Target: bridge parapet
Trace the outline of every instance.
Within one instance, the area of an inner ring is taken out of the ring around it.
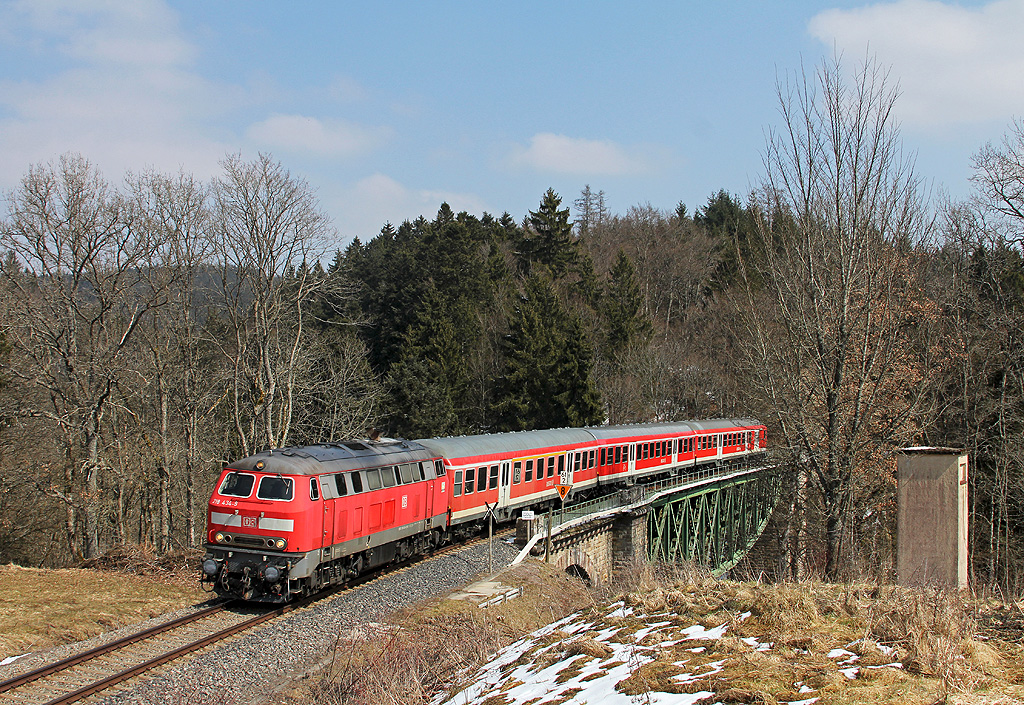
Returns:
[[[528,555],[544,555],[546,560],[596,583],[605,582],[615,572],[652,559],[664,561],[689,560],[714,563],[710,567],[731,567],[748,548],[767,522],[778,495],[777,465],[705,470],[702,474],[631,487],[609,496],[588,502],[526,522],[520,519],[517,533],[525,545],[515,562],[523,560]],[[699,508],[695,513],[691,506],[695,497]]]

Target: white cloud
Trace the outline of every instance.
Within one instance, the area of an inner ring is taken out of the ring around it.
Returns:
[[[473,194],[409,188],[387,175],[377,173],[360,180],[339,193],[325,195],[330,211],[335,214],[335,224],[342,239],[347,241],[356,236],[364,242],[376,236],[385,223],[389,222],[397,227],[401,222],[422,216],[429,220],[433,220],[442,202],[447,202],[455,213],[465,211],[478,216],[487,210],[482,200]]]
[[[10,188],[32,163],[45,162],[66,151],[79,152],[97,164],[108,178],[115,179],[126,171],[153,168],[171,172],[183,168],[204,178],[216,172],[218,160],[230,149],[229,145],[207,135],[207,122],[241,100],[242,90],[205,81],[192,67],[198,52],[182,33],[176,14],[162,3],[154,0],[35,1],[6,5],[0,13],[0,23],[7,27],[0,40],[26,56],[26,68],[37,55],[50,72],[39,77],[0,81],[0,153],[5,155],[0,167],[0,185]],[[24,76],[30,72],[24,67],[18,67]]]
[[[285,151],[301,152],[332,157],[347,156],[371,150],[378,146],[386,139],[389,131],[384,128],[368,128],[338,120],[324,120],[302,115],[275,115],[248,128],[246,136],[260,147],[279,148]]]
[[[900,82],[901,97],[896,107],[903,123],[935,128],[992,120],[1005,121],[1012,115],[1024,113],[1024,44],[1020,37],[1024,21],[1024,0],[999,0],[974,8],[931,0],[900,0],[848,10],[833,9],[820,13],[811,20],[808,27],[810,34],[831,49],[834,45],[849,60],[861,60],[867,52],[877,56],[882,66],[892,66],[892,77]]]
[[[507,159],[513,166],[528,167],[538,171],[591,176],[616,176],[644,174],[654,169],[654,162],[643,148],[635,147],[628,148],[609,140],[591,140],[548,133],[539,133],[531,137],[529,147],[516,146]]]

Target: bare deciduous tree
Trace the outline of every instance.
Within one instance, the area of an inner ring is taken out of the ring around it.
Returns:
[[[62,484],[46,488],[66,504],[69,540],[75,541],[79,533],[76,523],[79,515],[84,519],[84,556],[93,558],[99,551],[99,523],[102,504],[100,476],[106,465],[102,436],[104,417],[125,374],[124,357],[145,315],[163,302],[164,291],[144,285],[143,276],[160,242],[131,218],[131,211],[85,159],[67,154],[53,164],[33,167],[8,199],[10,219],[3,230],[4,245],[16,254],[20,266],[3,269],[13,315],[8,325],[12,340],[25,357],[25,364],[14,372],[43,393],[29,398],[43,401],[21,408],[21,414],[47,418],[61,434],[67,452]]]
[[[823,63],[816,74],[778,87],[783,127],[770,133],[765,158],[766,178],[757,198],[764,251],[756,276],[751,277],[746,311],[745,352],[765,405],[773,411],[789,448],[816,488],[824,525],[824,574],[832,579],[838,577],[847,519],[864,496],[854,492],[872,477],[882,484],[880,455],[909,439],[911,415],[919,399],[923,364],[906,332],[929,316],[916,285],[910,246],[928,231],[920,185],[910,160],[903,155],[892,109],[898,95],[876,63],[867,60],[849,83],[839,58]]]
[[[233,367],[231,384],[234,425],[241,452],[245,456],[261,447],[281,447],[290,435],[297,385],[309,361],[302,348],[308,333],[309,306],[327,281],[310,264],[319,261],[332,230],[326,217],[320,210],[311,187],[265,154],[248,163],[235,154],[223,162],[224,175],[215,181],[213,188],[217,234],[216,245],[221,279],[233,346],[224,346]]]

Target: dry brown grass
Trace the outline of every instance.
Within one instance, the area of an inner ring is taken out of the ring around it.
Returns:
[[[531,562],[501,577],[503,582],[524,586],[524,596],[490,608],[481,609],[472,603],[441,598],[393,614],[392,624],[402,626],[340,635],[328,668],[311,686],[283,695],[286,700],[330,705],[369,703],[420,703],[429,700],[430,694],[450,683],[453,675],[483,663],[495,652],[523,635],[594,603],[596,595],[578,581],[559,574],[549,566]],[[566,641],[567,650],[588,651],[585,641]],[[495,696],[494,705],[504,702],[500,696]],[[550,638],[557,641],[564,635],[556,634]]]
[[[203,600],[207,596],[198,589],[198,580],[193,578],[191,586],[171,578],[128,574],[118,570],[73,569],[51,570],[7,566],[0,566],[0,657],[21,654],[91,637],[118,627],[138,622]]]
[[[597,628],[617,626],[616,640],[653,655],[653,660],[637,659],[631,675],[618,683],[619,692],[642,703],[645,694],[711,691],[717,695],[708,702],[778,703],[817,697],[819,703],[886,703],[929,705],[934,703],[1009,704],[1024,698],[1024,647],[1000,639],[994,617],[988,640],[978,637],[979,608],[955,593],[890,587],[831,585],[818,583],[763,585],[714,580],[698,572],[638,570],[627,576],[628,589],[617,595],[595,593],[535,562],[501,577],[506,584],[525,586],[524,597],[487,611],[466,603],[438,600],[397,614],[392,622],[402,628],[341,643],[330,673],[309,688],[292,694],[292,701],[320,705],[428,702],[440,690],[452,697],[470,684],[478,666],[500,648],[535,629],[575,611],[596,622],[592,630],[571,635],[557,631],[538,639],[504,670],[500,684],[490,695],[486,705],[508,705],[510,691],[523,684],[510,678],[516,667],[533,664],[535,671],[562,663],[556,680],[564,684],[573,677],[585,687],[571,692],[586,699],[585,684],[601,677],[592,668],[608,671],[625,663],[622,656],[595,638]],[[698,623],[709,629],[728,623],[727,636],[717,641],[684,642],[670,647],[651,634],[634,642],[640,630],[655,621],[671,623],[666,629],[680,630]],[[838,658],[827,658],[831,649],[845,648],[857,655],[855,679],[842,675]],[[633,616],[608,616],[608,605],[618,599],[634,609]],[[569,692],[538,699],[536,705],[569,701]],[[773,647],[759,652],[742,639],[752,637]],[[888,666],[894,660],[905,660],[907,669]],[[696,645],[707,647],[697,654],[689,650]],[[814,692],[799,692],[802,685]]]

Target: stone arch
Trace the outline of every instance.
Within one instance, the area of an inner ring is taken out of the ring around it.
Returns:
[[[599,585],[602,580],[602,574],[595,562],[587,552],[576,546],[560,552],[558,558],[557,564],[559,568],[568,574],[581,578],[590,585]]]

